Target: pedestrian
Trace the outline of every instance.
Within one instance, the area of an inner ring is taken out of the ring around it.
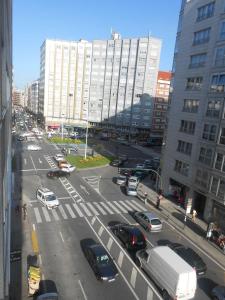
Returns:
[[[22,208],[23,210],[23,218],[25,221],[27,214],[27,204],[25,204],[27,203],[23,204]]]
[[[15,212],[17,216],[18,215],[20,211],[20,207],[18,203],[15,208]]]
[[[144,194],[144,199],[145,205],[147,203],[147,199],[148,195],[146,191]]]
[[[206,235],[206,239],[209,241],[211,238],[212,234],[212,230],[213,229],[209,228]]]
[[[156,208],[159,209],[161,200],[162,200],[163,196],[162,197],[162,192],[160,191],[158,196],[157,197]]]
[[[197,215],[197,211],[194,209],[193,208],[192,214],[192,218],[193,222],[195,222]]]

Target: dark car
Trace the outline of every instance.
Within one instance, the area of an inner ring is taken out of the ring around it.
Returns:
[[[22,136],[18,136],[16,139],[18,140],[16,141],[24,141],[25,139],[26,138]]]
[[[112,259],[108,253],[102,245],[95,243],[94,243],[90,245],[86,245],[83,249],[85,255],[97,278],[99,280],[106,281],[110,282],[115,280],[115,279],[118,275],[118,271]]]
[[[60,170],[52,170],[48,172],[47,175],[48,178],[53,178],[51,179],[62,177],[66,177],[70,176],[70,173]]]
[[[134,176],[138,177],[139,181],[143,180],[144,178],[148,176],[148,172],[147,172],[144,170],[135,170],[132,172],[132,176]]]
[[[125,176],[128,177],[132,176],[132,171],[129,169],[121,169],[120,172],[120,174]]]
[[[112,227],[112,229],[113,233],[118,237],[125,246],[127,250],[132,250],[136,251],[138,250],[145,249],[147,245],[146,243],[146,239],[144,235],[139,228],[126,224],[118,224]]]
[[[207,269],[206,265],[202,259],[194,250],[190,248],[186,248],[182,245],[177,243],[174,243],[167,245],[173,250],[190,265],[196,270],[196,273],[198,276],[203,275],[205,274]]]
[[[123,165],[123,161],[119,159],[117,159],[113,160],[110,164],[112,166],[119,167]]]

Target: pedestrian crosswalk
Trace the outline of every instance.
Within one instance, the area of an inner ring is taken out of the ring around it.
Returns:
[[[52,158],[48,155],[44,155],[44,157],[52,169],[56,169],[57,168],[56,164],[52,161]]]
[[[109,215],[127,213],[137,211],[147,211],[144,205],[137,202],[137,200],[132,199],[129,200],[97,202],[65,203],[67,204],[62,203],[57,209],[48,210],[45,206],[32,207],[36,223],[38,224],[43,223],[47,223],[57,221],[67,220],[85,217],[89,217],[101,215]]]

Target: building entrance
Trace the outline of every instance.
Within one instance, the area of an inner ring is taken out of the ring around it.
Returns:
[[[199,217],[203,219],[205,206],[206,202],[206,196],[203,195],[203,194],[196,192],[194,192],[194,197],[193,210],[194,208],[197,212],[198,216]]]

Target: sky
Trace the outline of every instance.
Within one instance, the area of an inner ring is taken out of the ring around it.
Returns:
[[[13,55],[14,77],[14,86],[23,89],[26,85],[39,78],[40,48],[45,39],[52,39],[75,40],[84,39],[90,41],[97,39],[109,39],[111,28],[122,35],[122,38],[144,37],[149,35],[162,39],[162,46],[160,64],[160,70],[171,71],[178,19],[181,0],[165,0],[161,1],[149,0],[13,0]]]

